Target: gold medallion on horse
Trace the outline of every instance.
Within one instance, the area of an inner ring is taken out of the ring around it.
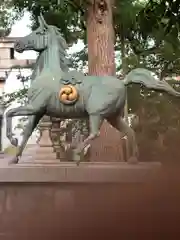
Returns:
[[[62,87],[59,92],[59,97],[60,101],[64,104],[72,104],[76,102],[78,100],[79,96],[78,91],[75,86],[70,85],[66,85]]]

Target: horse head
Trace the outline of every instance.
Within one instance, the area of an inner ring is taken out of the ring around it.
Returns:
[[[39,75],[44,65],[43,62],[45,58],[44,57],[42,53],[44,53],[48,51],[53,54],[49,54],[48,59],[49,57],[53,57],[49,55],[54,55],[53,60],[56,61],[56,65],[60,65],[61,69],[64,71],[68,71],[69,67],[72,64],[66,56],[66,51],[67,45],[65,40],[62,36],[59,30],[56,26],[48,25],[42,15],[41,13],[39,17],[38,17],[38,21],[39,25],[38,28],[33,31],[28,35],[24,37],[18,38],[17,39],[14,45],[15,52],[16,51],[20,53],[21,53],[27,50],[33,50],[40,53],[36,63],[34,71],[32,75],[32,79],[33,79]],[[49,59],[49,62],[53,62],[52,61],[52,59]],[[53,49],[54,47],[54,54],[53,53],[52,47]],[[56,54],[57,58],[54,58]]]
[[[41,13],[40,16],[38,18],[39,27],[33,31],[28,35],[24,37],[22,37],[15,42],[14,47],[15,51],[21,53],[24,51],[29,50],[33,50],[39,52],[41,52],[45,50],[49,45],[52,40],[53,37],[57,37],[61,47],[63,53],[67,47],[66,41],[65,40],[61,35],[58,28],[54,26],[50,25],[48,25],[42,15]]]

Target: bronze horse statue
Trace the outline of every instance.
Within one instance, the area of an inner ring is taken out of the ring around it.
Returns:
[[[12,128],[12,117],[17,116],[29,116],[29,122],[24,132],[23,139],[15,156],[11,159],[11,163],[18,163],[19,157],[21,156],[27,142],[33,131],[42,117],[46,115],[63,119],[69,118],[73,119],[82,119],[89,118],[90,134],[85,140],[76,146],[77,153],[81,152],[89,142],[99,136],[99,132],[103,121],[105,119],[114,127],[122,133],[127,136],[129,144],[129,149],[130,155],[129,162],[136,162],[138,151],[134,131],[122,118],[126,95],[126,86],[131,83],[142,84],[147,88],[166,92],[172,95],[179,97],[180,93],[174,90],[167,82],[156,80],[150,71],[142,68],[135,69],[128,73],[124,80],[120,80],[112,76],[85,76],[75,71],[71,72],[66,72],[66,63],[65,59],[67,46],[65,40],[60,33],[58,28],[46,23],[41,15],[39,18],[39,27],[29,35],[22,38],[16,42],[14,47],[17,52],[22,52],[28,50],[34,50],[40,53],[36,63],[34,78],[28,91],[28,101],[26,105],[11,109],[6,114],[6,134],[12,145],[18,146],[18,140],[13,137]]]

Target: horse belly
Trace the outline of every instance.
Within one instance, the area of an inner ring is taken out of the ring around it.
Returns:
[[[105,86],[100,90],[99,88],[95,87],[92,90],[92,92],[88,100],[87,108],[89,113],[92,114],[97,114],[102,116],[107,117],[112,114],[116,113],[118,111],[124,106],[125,96],[126,93],[124,88],[118,87],[120,88],[116,88],[113,86],[109,87]]]
[[[48,106],[47,110],[47,114],[50,116],[64,118],[70,118],[68,119],[77,118],[84,118],[88,116],[87,112],[84,105],[77,101],[75,104],[70,105],[66,105],[60,102],[57,103],[56,106]]]

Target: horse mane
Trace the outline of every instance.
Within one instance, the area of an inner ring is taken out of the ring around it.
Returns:
[[[65,72],[68,72],[69,70],[70,61],[67,57],[66,48],[67,50],[68,46],[67,43],[65,39],[62,35],[60,31],[60,29],[55,26],[52,25],[48,25],[48,31],[55,35],[58,41],[59,47],[59,51],[60,65],[61,69]],[[32,82],[37,76],[37,72],[38,70],[36,66],[33,70],[31,77]],[[39,55],[36,62],[36,64],[39,60]]]
[[[59,45],[59,54],[61,67],[63,71],[68,71],[69,69],[70,61],[67,57],[67,53],[66,50],[68,47],[67,43],[65,39],[62,35],[60,31],[60,29],[55,26],[51,25],[50,26],[49,24],[48,29],[52,34],[54,33],[58,41]]]

